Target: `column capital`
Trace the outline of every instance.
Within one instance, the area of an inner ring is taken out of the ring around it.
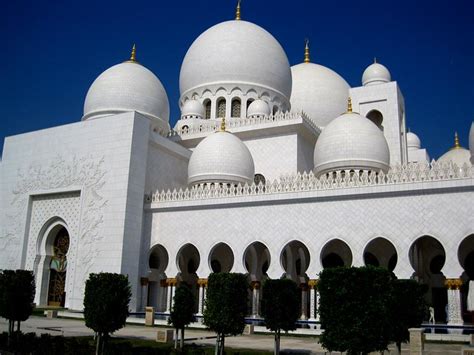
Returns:
[[[260,281],[251,281],[250,285],[252,289],[259,289],[261,284]]]
[[[208,279],[206,278],[199,278],[197,282],[200,287],[207,287],[208,283]]]
[[[169,278],[167,279],[166,280],[166,281],[169,287],[170,286],[176,286],[177,282],[177,279],[175,278]]]
[[[145,277],[141,277],[140,280],[141,287],[142,286],[147,286],[149,282],[149,279]]]
[[[308,286],[312,289],[316,288],[317,284],[318,286],[319,280],[317,279],[310,279],[308,282]]]
[[[160,286],[163,287],[167,287],[168,285],[167,279],[161,279],[160,282]]]
[[[449,279],[446,279],[445,282],[445,287],[446,287],[451,290],[459,290],[463,283],[461,279],[459,278],[453,278]]]

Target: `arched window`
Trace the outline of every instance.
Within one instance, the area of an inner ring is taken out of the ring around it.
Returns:
[[[278,111],[278,107],[275,105],[274,104],[272,112],[274,116]]]
[[[205,112],[205,119],[210,119],[211,117],[211,101],[210,99],[206,99],[204,102]]]
[[[265,185],[266,181],[265,177],[263,176],[265,175],[259,174],[258,173],[254,175],[254,183],[257,185],[261,183],[264,185]]]
[[[383,116],[381,112],[377,110],[371,110],[366,116],[366,117],[379,127],[382,131],[383,129],[382,125],[383,121]]]
[[[241,115],[241,101],[239,98],[235,98],[232,100],[231,107],[231,117],[240,117]]]
[[[225,98],[220,98],[217,100],[217,104],[216,117],[219,118],[223,118],[225,117],[226,109],[226,102]]]

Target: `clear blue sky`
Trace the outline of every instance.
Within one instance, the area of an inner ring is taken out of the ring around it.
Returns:
[[[197,36],[212,25],[234,17],[235,0],[117,1],[14,0],[3,2],[0,13],[0,37],[3,49],[0,58],[0,139],[11,135],[79,121],[82,115],[84,97],[91,83],[105,69],[128,58],[131,45],[136,42],[138,60],[156,74],[165,86],[170,100],[172,126],[178,117],[179,73],[182,60],[188,48]],[[302,62],[304,37],[310,38],[313,61],[331,68],[344,77],[351,86],[359,86],[363,69],[372,62],[374,56],[391,71],[393,79],[398,81],[405,98],[408,126],[418,134],[432,157],[437,158],[452,146],[454,130],[458,130],[462,146],[467,147],[469,127],[474,118],[474,0],[332,1],[297,0],[287,1],[242,0],[242,18],[260,25],[274,35],[284,48],[292,65]]]

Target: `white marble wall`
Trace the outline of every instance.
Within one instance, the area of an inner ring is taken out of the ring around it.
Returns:
[[[6,138],[3,153],[1,195],[2,204],[0,246],[0,268],[35,268],[31,255],[46,253],[41,248],[44,237],[43,232],[50,220],[60,217],[69,230],[71,239],[70,262],[71,269],[67,276],[67,293],[66,306],[81,310],[84,285],[88,273],[103,271],[128,273],[133,287],[137,288],[138,267],[136,258],[139,254],[149,130],[149,120],[136,113],[127,113],[19,135]],[[73,192],[81,196],[78,210],[70,214],[68,204],[53,203],[57,196],[65,196]],[[42,199],[50,208],[41,207],[41,218],[36,218],[36,199]],[[43,275],[37,275],[38,282],[43,279]]]
[[[334,239],[342,239],[352,250],[353,265],[358,266],[364,265],[363,252],[369,242],[378,237],[386,238],[394,245],[399,260],[394,271],[399,278],[409,278],[414,271],[410,264],[408,253],[411,245],[421,236],[428,235],[439,240],[446,251],[446,261],[443,272],[446,277],[459,277],[462,272],[457,255],[459,245],[463,239],[474,232],[474,186],[472,177],[462,180],[438,181],[400,185],[376,186],[318,191],[312,191],[226,198],[200,199],[185,201],[152,203],[146,209],[144,233],[150,235],[150,245],[162,244],[170,255],[166,275],[173,278],[178,271],[175,259],[180,248],[187,243],[192,243],[199,250],[201,262],[197,272],[199,277],[207,277],[210,272],[208,256],[213,246],[220,242],[228,244],[233,251],[235,261],[232,271],[246,272],[243,262],[244,252],[247,246],[256,241],[262,242],[270,249],[271,261],[268,273],[271,277],[280,277],[284,271],[280,262],[280,256],[285,244],[297,239],[307,246],[311,259],[307,273],[310,278],[315,278],[322,269],[320,255],[326,243]],[[148,250],[142,250],[143,257]]]

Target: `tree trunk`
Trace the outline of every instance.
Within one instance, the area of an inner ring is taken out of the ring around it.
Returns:
[[[216,338],[215,355],[219,355],[220,353],[220,334],[218,333]]]
[[[180,346],[180,349],[183,349],[184,345],[184,326],[181,330]]]
[[[175,328],[174,346],[174,349],[177,349],[178,347],[178,328]]]
[[[17,332],[20,332],[20,323],[22,322],[18,321],[17,322]]]
[[[396,346],[398,353],[398,355],[402,354],[401,353],[401,342],[396,342]]]
[[[14,328],[14,321],[10,320],[9,319],[8,335],[8,339],[7,343],[9,347],[10,346],[12,341],[12,335]]]
[[[221,339],[221,344],[220,355],[224,355],[225,347],[225,336],[226,335],[222,334]]]
[[[275,337],[274,342],[275,340],[274,349],[274,355],[279,355],[280,353],[280,332],[278,329],[275,333]]]
[[[96,344],[96,355],[100,355],[101,343],[102,337],[100,332],[97,333]]]

